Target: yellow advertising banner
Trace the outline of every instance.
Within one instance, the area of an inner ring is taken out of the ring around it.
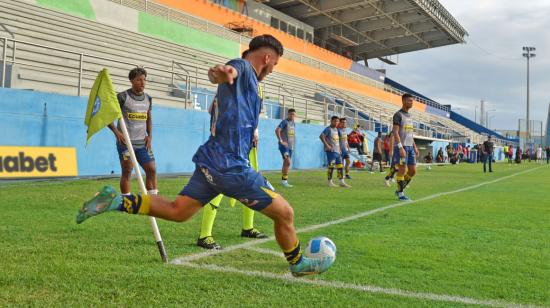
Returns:
[[[20,178],[43,177],[69,177],[78,175],[77,164],[76,149],[72,147],[36,147],[14,146],[0,146],[0,178]]]

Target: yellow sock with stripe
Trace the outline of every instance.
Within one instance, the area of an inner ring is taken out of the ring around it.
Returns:
[[[284,181],[288,180],[288,174],[282,174],[282,180]]]
[[[402,189],[406,188],[407,185],[411,182],[412,178],[412,177],[407,174],[405,174],[404,179],[404,188]]]
[[[328,180],[332,180],[334,168],[334,165],[330,165],[329,164],[327,173],[328,179]]]
[[[122,200],[118,210],[126,212],[130,214],[148,215],[150,211],[151,201],[151,195],[129,194],[127,195],[122,195]]]
[[[251,209],[243,205],[242,208],[242,230],[249,230],[253,229],[254,214],[254,210]]]
[[[388,180],[392,178],[395,174],[397,172],[396,168],[392,167],[390,167],[386,175],[385,179]]]
[[[337,169],[337,173],[338,177],[340,180],[343,179],[343,166],[342,164],[338,164],[336,165]]]
[[[217,214],[217,210],[222,199],[224,195],[220,194],[203,207],[203,214],[200,234],[199,238],[203,238],[205,237],[212,236],[212,231],[214,222]]]
[[[300,262],[302,258],[300,243],[298,240],[293,249],[287,250],[288,251],[283,251],[286,259],[288,263],[292,265]]]
[[[405,183],[404,176],[399,176],[399,175],[395,178],[397,178],[398,192],[403,192],[404,186],[405,188]]]

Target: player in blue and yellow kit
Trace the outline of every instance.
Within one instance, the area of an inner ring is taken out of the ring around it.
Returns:
[[[405,188],[416,174],[416,157],[418,157],[419,153],[414,140],[414,129],[412,117],[408,111],[413,107],[413,96],[409,94],[404,94],[402,97],[402,108],[393,115],[393,132],[395,148],[394,147],[393,161],[396,165],[397,170],[397,185],[398,187],[395,193],[399,200],[404,201],[408,201],[409,199],[404,193]]]
[[[294,148],[295,138],[295,124],[294,119],[296,114],[295,109],[292,108],[288,110],[288,115],[286,119],[282,120],[278,126],[275,131],[276,136],[279,142],[278,146],[283,159],[282,174],[282,179],[281,183],[283,187],[290,188],[294,186],[288,183],[288,174],[291,163],[292,156]]]
[[[336,167],[337,171],[337,175],[339,180],[339,186],[344,187],[352,187],[346,183],[345,184],[343,169],[342,159],[341,155],[342,153],[340,141],[340,131],[338,130],[338,126],[340,119],[336,116],[332,116],[331,119],[330,126],[326,127],[323,131],[319,137],[322,142],[323,143],[327,159],[327,167],[328,187],[338,187],[333,182],[333,172]]]
[[[275,192],[270,183],[259,173],[252,168],[248,159],[254,136],[254,132],[258,126],[262,102],[258,92],[258,83],[271,72],[284,52],[280,42],[271,35],[260,35],[251,40],[245,59],[233,59],[225,65],[217,65],[209,70],[208,75],[210,81],[218,86],[217,95],[219,104],[211,123],[214,133],[197,151],[193,158],[196,169],[189,182],[173,202],[159,196],[141,195],[122,196],[111,187],[106,186],[92,199],[84,204],[77,215],[77,223],[81,223],[88,218],[109,211],[121,211],[133,214],[147,215],[174,221],[186,221],[220,193],[238,200],[253,210],[259,211],[273,220],[275,237],[289,264],[289,268],[293,275],[298,276],[325,272],[333,260],[326,258],[309,258],[302,255],[294,224],[294,213],[292,208],[284,198]]]

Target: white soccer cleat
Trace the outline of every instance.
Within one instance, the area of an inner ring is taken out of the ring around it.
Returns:
[[[392,180],[390,179],[385,179],[385,181],[384,181],[386,186],[389,187],[391,186],[392,182]]]
[[[331,187],[338,187],[338,186],[334,184],[332,180],[329,180],[328,182],[328,186]]]
[[[345,182],[344,180],[340,180],[339,185],[341,187],[347,188],[351,188],[351,185],[350,185],[346,183]]]
[[[282,186],[286,188],[291,188],[294,186],[290,184],[289,184],[287,180],[282,180],[281,183]]]

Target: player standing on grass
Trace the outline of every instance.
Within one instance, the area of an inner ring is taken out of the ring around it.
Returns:
[[[345,173],[345,179],[351,179],[351,175],[350,177],[349,173],[351,163],[350,158],[350,147],[347,138],[347,120],[345,117],[341,117],[339,122],[339,126],[338,130],[340,135],[340,146],[342,154],[341,156],[345,163],[344,169]]]
[[[343,176],[343,168],[341,155],[340,140],[340,134],[338,130],[339,118],[338,116],[332,116],[330,126],[326,127],[319,137],[323,143],[327,159],[327,165],[328,187],[338,187],[332,182],[334,168],[337,168],[337,173],[339,180],[339,185],[342,187],[352,187],[345,183]]]
[[[419,154],[418,150],[415,143],[413,134],[414,130],[413,122],[411,114],[408,111],[413,107],[413,97],[409,94],[402,94],[402,109],[395,113],[393,117],[393,131],[395,146],[393,159],[398,169],[397,178],[397,185],[398,187],[395,193],[399,200],[406,201],[410,199],[404,194],[404,190],[416,173],[416,158]]]
[[[295,132],[295,124],[294,120],[295,116],[295,109],[288,109],[288,114],[286,119],[282,120],[276,129],[275,133],[278,139],[278,143],[279,149],[283,159],[282,174],[282,180],[281,184],[285,187],[289,188],[294,187],[288,183],[288,174],[291,163],[292,155],[294,150]]]
[[[373,148],[373,157],[371,161],[371,174],[374,170],[373,168],[374,166],[374,162],[377,161],[378,163],[380,172],[383,172],[382,157],[383,144],[382,139],[382,132],[378,132],[377,136],[374,141]]]
[[[388,154],[389,159],[388,163],[390,167],[389,168],[385,177],[385,186],[390,187],[392,181],[396,182],[395,181],[394,177],[398,170],[397,165],[396,167],[396,162],[393,158],[394,150],[394,144],[393,131],[390,131],[386,138],[389,138],[388,142],[389,148]]]
[[[149,194],[158,194],[155,161],[151,147],[152,143],[152,98],[144,92],[146,82],[147,72],[142,68],[134,68],[129,73],[129,79],[131,83],[131,88],[117,95],[123,116],[137,160],[141,167],[145,170],[146,176],[146,180],[145,184]],[[130,180],[133,168],[129,151],[126,146],[124,136],[120,128],[120,122],[116,128],[113,123],[108,126],[114,134],[116,138],[116,145],[119,157],[121,168],[120,189],[122,195],[130,195]]]
[[[209,70],[208,75],[210,81],[218,86],[217,94],[218,102],[218,117],[213,119],[211,124],[215,129],[215,133],[197,151],[193,158],[197,168],[190,180],[173,202],[159,196],[139,195],[122,196],[111,187],[106,186],[92,199],[84,204],[77,217],[77,223],[81,223],[88,218],[109,211],[121,211],[133,214],[149,215],[173,221],[186,221],[220,193],[238,200],[252,209],[263,213],[274,221],[275,238],[285,255],[293,275],[299,276],[323,272],[327,270],[333,260],[329,258],[309,258],[302,255],[294,224],[294,213],[292,208],[284,198],[275,192],[270,183],[250,166],[248,158],[259,119],[262,103],[258,90],[259,81],[272,72],[283,52],[282,44],[271,35],[260,35],[251,40],[245,59],[233,59],[225,65],[217,65]]]

